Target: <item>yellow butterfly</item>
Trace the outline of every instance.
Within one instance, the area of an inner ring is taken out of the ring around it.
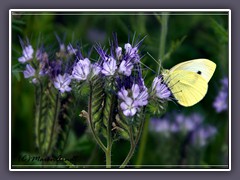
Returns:
[[[187,107],[195,105],[197,103],[202,100],[205,95],[206,95],[208,87],[208,83],[212,76],[216,68],[216,64],[213,62],[207,59],[196,59],[194,60],[186,61],[178,64],[173,67],[169,70],[163,70],[163,78],[164,84],[165,82],[173,95],[180,105]]]

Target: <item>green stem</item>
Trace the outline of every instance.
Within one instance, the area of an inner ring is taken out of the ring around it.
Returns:
[[[111,158],[112,142],[112,122],[113,114],[115,106],[115,95],[112,95],[112,101],[111,103],[109,116],[107,130],[107,144],[106,159],[106,168],[111,168]]]
[[[167,34],[168,24],[168,20],[169,14],[165,12],[163,12],[162,15],[162,24],[161,28],[160,43],[159,60],[159,64],[162,64],[160,63],[164,60],[165,50],[166,40]],[[161,66],[159,65],[158,72],[158,76],[160,73]]]
[[[106,154],[105,152],[106,158],[106,168],[111,168],[111,148],[109,145],[107,148]]]
[[[88,108],[88,119],[90,127],[92,133],[94,138],[103,151],[106,153],[107,149],[100,139],[97,135],[94,129],[92,121],[92,86],[91,82],[89,83],[90,91],[89,101]]]
[[[55,106],[54,119],[51,131],[50,140],[47,152],[48,155],[50,155],[52,145],[53,141],[54,133],[56,133],[56,126],[58,119],[59,112],[60,108],[60,94],[58,91],[55,104]]]
[[[138,154],[136,163],[136,167],[141,167],[142,162],[144,154],[145,148],[147,142],[147,138],[149,126],[150,118],[148,117],[147,116],[146,121],[144,125],[142,138],[140,142],[140,145]]]
[[[133,135],[133,129],[131,125],[130,130],[130,141],[131,147],[127,156],[124,161],[120,167],[121,168],[125,168],[129,161],[132,157],[134,153],[136,146],[139,140],[142,133],[142,131],[144,124],[144,118],[143,118],[140,125],[140,128],[137,135],[135,141]]]
[[[40,122],[39,124],[40,118],[40,113],[41,101],[41,93],[39,93],[40,95],[39,95],[40,97],[38,97],[38,90],[37,89],[39,87],[36,87],[36,92],[35,91],[36,99],[36,105],[35,120],[35,131],[36,141],[35,141],[37,149],[40,149],[40,146],[39,148],[40,144],[39,126]]]
[[[131,146],[128,154],[124,161],[120,167],[121,168],[125,168],[125,167],[128,163],[132,156],[135,150],[136,145],[134,140],[133,133],[133,129],[131,124],[130,131],[130,144]]]
[[[111,129],[111,124],[109,124],[113,121],[109,120],[111,119],[111,117],[110,115],[108,124],[107,130],[108,128],[107,141],[107,149],[105,153],[106,157],[106,168],[111,168],[111,152],[112,144]],[[110,114],[111,116],[111,113]]]
[[[41,107],[42,101],[41,103],[42,99],[42,84],[40,81],[40,86],[35,88],[36,92],[35,90],[36,102],[36,107],[35,122],[35,129],[36,143],[35,141],[37,149],[39,149],[39,150],[41,154],[41,150],[40,143],[41,143],[40,136],[40,131],[41,115]],[[38,92],[38,88],[40,88],[40,92]]]

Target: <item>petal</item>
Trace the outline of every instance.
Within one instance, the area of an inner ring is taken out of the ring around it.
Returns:
[[[131,44],[127,43],[124,45],[124,47],[126,54],[130,52],[132,48]]]
[[[128,91],[124,88],[120,88],[122,89],[118,92],[118,95],[120,99],[125,100],[128,95]]]
[[[132,108],[130,111],[130,116],[134,116],[136,114],[137,110],[136,108]]]
[[[120,105],[121,109],[124,110],[128,109],[128,105],[124,102],[123,101]]]
[[[114,73],[117,68],[116,65],[116,60],[112,58],[111,57],[109,64],[111,71],[114,71]]]
[[[84,62],[87,66],[90,66],[91,63],[89,59],[87,57],[86,59],[85,57]]]
[[[124,74],[124,73],[126,70],[126,65],[125,67],[126,61],[122,61],[119,67],[119,72]]]
[[[60,87],[60,83],[56,81],[54,81],[54,85],[56,89],[59,89]]]
[[[139,94],[140,89],[139,88],[138,84],[133,84],[132,87],[132,95],[135,100]]]
[[[72,90],[73,89],[68,86],[64,89],[68,92]]]
[[[129,106],[131,106],[133,102],[133,100],[131,98],[127,97],[125,99],[125,103]]]
[[[25,57],[23,56],[19,58],[18,57],[18,61],[21,63],[25,63],[27,61]]]
[[[108,71],[107,71],[104,69],[101,70],[102,74],[103,74],[107,76],[113,75]]]
[[[131,112],[128,108],[127,110],[124,110],[123,113],[125,116],[130,116]]]
[[[111,71],[109,66],[108,62],[104,62],[103,65],[103,70],[108,71],[106,72],[110,72]]]

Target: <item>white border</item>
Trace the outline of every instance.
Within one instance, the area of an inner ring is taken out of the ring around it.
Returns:
[[[10,9],[9,12],[9,171],[231,171],[231,10],[229,9]],[[12,78],[11,73],[11,61],[12,63],[11,50],[12,37],[11,34],[12,30],[11,23],[12,12],[44,12],[42,11],[49,12],[111,12],[115,11],[120,12],[227,12],[229,17],[228,19],[229,23],[228,25],[229,29],[228,34],[229,32],[229,160],[228,169],[12,169],[11,158],[11,152],[12,154],[11,147],[11,94],[12,96],[11,82]]]

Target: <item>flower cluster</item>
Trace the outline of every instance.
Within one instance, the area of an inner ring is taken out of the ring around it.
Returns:
[[[173,115],[169,115],[169,114],[162,118],[152,118],[150,124],[150,128],[152,131],[160,133],[167,137],[168,137],[172,134],[178,133],[182,133],[186,135],[191,135],[191,143],[194,145],[200,146],[204,146],[206,145],[208,140],[215,135],[217,131],[215,127],[210,125],[203,125],[203,118],[200,114],[194,113],[188,116],[186,116],[182,114],[178,114],[174,113]]]
[[[68,92],[72,90],[71,83],[90,82],[94,76],[99,76],[111,84],[111,91],[118,96],[119,106],[125,116],[132,117],[142,110],[140,109],[149,103],[149,94],[153,95],[158,98],[164,100],[170,100],[171,92],[163,81],[162,76],[156,77],[153,81],[152,87],[149,92],[144,83],[141,66],[139,49],[143,39],[132,44],[126,42],[123,47],[119,46],[116,34],[114,34],[113,42],[111,44],[109,53],[102,48],[100,44],[96,44],[95,48],[100,57],[98,61],[94,63],[91,62],[89,58],[84,57],[78,49],[75,49],[70,43],[65,49],[65,45],[59,41],[59,51],[55,53],[56,55],[55,59],[49,59],[48,53],[42,48],[36,48],[36,53],[31,45],[29,44],[23,48],[22,56],[18,60],[22,63],[30,62],[26,66],[24,73],[24,78],[32,78],[32,82],[37,83],[42,77],[47,76],[51,80],[54,87],[62,93]]]
[[[62,71],[63,60],[59,59],[57,60],[51,59],[53,60],[49,60],[48,54],[44,51],[43,47],[39,48],[38,49],[37,47],[35,52],[33,48],[29,43],[27,45],[23,45],[23,49],[22,56],[18,58],[19,62],[26,65],[26,69],[23,71],[24,77],[25,78],[31,78],[31,82],[33,83],[37,83],[43,79],[41,78],[48,77],[49,77],[53,84],[55,88],[59,90],[61,93],[68,92],[72,89],[69,87],[71,80],[71,75],[70,77],[67,71],[69,70]],[[77,50],[72,48],[69,44],[67,47],[67,52],[65,49],[65,45],[61,43],[60,48],[60,52],[66,56],[63,57],[68,57],[75,53],[76,53]],[[68,59],[65,61],[68,62]]]
[[[124,49],[118,45],[117,37],[114,35],[114,43],[111,44],[111,51],[109,55],[100,45],[95,48],[100,56],[100,62],[99,62],[101,69],[101,74],[106,77],[111,77],[109,78],[115,79],[116,84],[117,93],[120,103],[120,107],[126,117],[131,117],[141,110],[141,107],[146,106],[148,102],[148,90],[144,83],[142,76],[142,71],[140,66],[140,62],[139,47],[142,41],[141,41],[134,45],[127,43],[124,45]]]
[[[214,107],[217,113],[223,112],[224,111],[228,109],[228,78],[226,77],[221,80],[222,87],[218,94],[213,103],[213,107]]]

